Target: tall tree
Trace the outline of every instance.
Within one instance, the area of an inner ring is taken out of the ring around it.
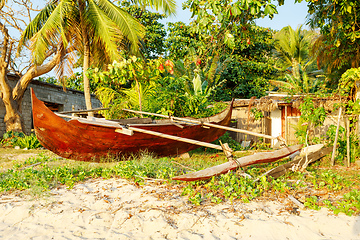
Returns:
[[[278,32],[274,34],[275,42],[275,48],[276,50],[274,54],[276,58],[276,67],[286,74],[283,81],[271,81],[287,92],[291,92],[295,94],[302,93],[307,93],[316,91],[321,81],[317,77],[320,73],[316,67],[315,58],[310,52],[311,47],[314,42],[315,37],[318,35],[315,31],[303,30],[301,25],[294,30],[290,25],[282,29]]]
[[[82,65],[83,71],[84,91],[87,109],[91,109],[90,86],[89,80],[86,74],[86,70],[92,65],[96,65],[101,67],[110,62],[117,59],[121,59],[120,49],[124,49],[137,54],[140,41],[144,34],[144,28],[137,20],[124,10],[116,6],[110,0],[51,0],[45,7],[28,26],[24,32],[22,38],[24,43],[31,40],[32,44],[32,53],[35,64],[41,64],[45,59],[44,51],[52,49],[54,42],[61,42],[65,49],[72,49],[79,53],[82,57],[83,61]],[[144,7],[148,5],[154,6],[156,10],[162,10],[167,14],[175,13],[175,4],[173,0],[160,0],[156,1],[138,0],[132,2],[140,5]],[[62,71],[60,71],[60,76],[62,75]]]
[[[122,1],[120,7],[128,12],[138,20],[145,28],[145,34],[143,38],[144,48],[143,54],[146,59],[153,59],[158,57],[164,55],[166,48],[165,44],[166,30],[163,24],[158,21],[164,19],[167,15],[156,12],[152,12],[147,9],[144,9],[136,5],[134,5],[129,1]]]
[[[33,78],[49,72],[60,62],[61,58],[67,54],[64,50],[61,45],[56,46],[52,49],[44,53],[47,59],[46,63],[37,66],[32,64],[27,61],[22,52],[15,54],[13,49],[16,49],[19,42],[19,37],[28,22],[31,18],[30,12],[34,11],[32,4],[28,0],[18,1],[12,1],[0,0],[0,84],[0,96],[4,103],[6,111],[4,119],[6,127],[6,131],[24,131],[21,110],[21,105],[24,93],[28,85]],[[7,77],[8,73],[16,74],[20,79],[13,89]]]
[[[318,64],[327,68],[328,72],[333,75],[333,80],[337,81],[340,77],[347,69],[360,67],[360,27],[358,17],[360,14],[360,2],[357,0],[340,0],[336,1],[330,0],[320,0],[322,1],[312,0],[308,2],[308,12],[309,14],[308,23],[311,27],[320,29],[321,36],[318,39],[314,49],[318,56]]]
[[[277,58],[277,66],[283,70],[287,69],[299,64],[303,66],[304,69],[311,67],[315,60],[310,53],[310,49],[316,34],[314,31],[303,30],[301,25],[294,30],[291,26],[287,26],[282,29],[278,32],[274,34],[275,42],[275,47],[276,51],[275,55]]]

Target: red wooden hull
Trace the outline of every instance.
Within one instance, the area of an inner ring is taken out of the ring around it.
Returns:
[[[115,132],[116,127],[106,127],[81,123],[76,120],[67,121],[59,117],[46,107],[44,103],[36,98],[34,91],[31,89],[32,99],[33,119],[35,132],[41,144],[48,149],[62,157],[82,161],[92,161],[97,162],[108,156],[114,156],[135,154],[143,150],[157,154],[159,156],[165,156],[176,155],[184,153],[199,147],[200,146],[136,132],[131,136]],[[215,141],[227,131],[216,128],[205,128],[197,124],[179,124],[185,127],[183,129],[166,120],[162,121],[157,120],[157,123],[147,124],[134,124],[128,125],[134,127],[186,138],[193,139],[205,142],[210,142]],[[228,108],[222,112],[212,117],[201,119],[200,120],[226,126],[230,125],[232,109],[232,103]]]
[[[242,167],[254,164],[274,162],[275,161],[290,155],[298,151],[302,148],[302,145],[295,145],[293,146],[287,147],[271,152],[261,152],[251,155],[240,158],[235,161],[231,161],[212,167],[206,169],[191,173],[179,176],[174,177],[171,179],[176,180],[187,181],[204,180],[218,175],[223,174],[236,169],[239,167]]]

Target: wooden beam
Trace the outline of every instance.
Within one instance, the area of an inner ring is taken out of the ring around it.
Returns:
[[[94,108],[96,109],[83,110],[79,110],[69,111],[58,112],[59,114],[63,114],[78,113],[83,113],[92,112],[99,111],[108,110],[111,108]]]
[[[116,132],[131,136],[133,135],[133,132],[124,126],[120,124],[117,122],[99,118],[91,117],[86,118],[82,118],[74,116],[67,115],[63,114],[55,113],[56,115],[60,117],[74,119],[82,123],[95,125],[99,126],[116,128],[117,130]]]
[[[219,150],[223,150],[221,146],[217,145],[211,143],[203,142],[196,140],[185,138],[180,137],[166,134],[158,132],[147,130],[139,128],[131,127],[131,126],[127,128],[135,132],[139,132],[143,133],[160,137],[188,143],[206,147],[215,149]],[[115,130],[116,132],[119,130]]]
[[[250,131],[240,129],[224,126],[219,125],[210,123],[204,122],[198,120],[185,118],[182,118],[170,116],[159,114],[146,112],[142,111],[138,111],[126,109],[122,109],[122,110],[130,112],[139,114],[143,114],[157,116],[159,117],[172,119],[172,120],[180,122],[186,122],[198,124],[206,126],[211,127],[222,129],[229,131],[237,132],[260,137],[271,139],[277,139],[277,137],[275,137],[263,134],[257,133]]]

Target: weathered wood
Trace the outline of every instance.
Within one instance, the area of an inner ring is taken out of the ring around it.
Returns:
[[[95,112],[98,111],[108,110],[111,108],[93,108],[95,109],[83,110],[79,110],[67,111],[57,112],[60,114],[64,114],[79,113]]]
[[[242,167],[255,164],[273,162],[277,160],[285,157],[301,149],[303,145],[293,145],[295,146],[285,147],[276,151],[268,152],[261,152],[257,153],[247,156],[212,167],[195,172],[171,178],[174,180],[189,181],[202,180],[210,178],[218,175],[223,174],[236,169]]]
[[[342,107],[340,107],[339,112],[338,118],[336,131],[334,143],[333,148],[331,160],[331,165],[334,166],[335,162],[335,155],[337,142],[338,138],[340,123],[341,115],[342,111]]]
[[[130,136],[134,135],[133,134],[133,131],[130,130],[121,125],[117,122],[116,122],[109,120],[92,117],[84,118],[77,117],[75,116],[71,116],[63,114],[55,113],[57,116],[65,118],[75,119],[81,123],[94,125],[97,126],[107,127],[116,128],[117,131],[115,132],[120,133]]]
[[[149,124],[153,122],[154,121],[150,118],[131,118],[127,119],[114,119],[114,120],[112,119],[111,121],[117,122],[123,125],[134,124]]]
[[[220,150],[222,150],[222,147],[218,145],[213,144],[195,140],[171,135],[166,134],[158,132],[148,130],[132,127],[128,127],[128,129],[137,132],[139,132],[151,135],[169,139],[183,142],[201,146],[215,149]],[[121,129],[116,129],[115,132],[117,132],[121,131]]]
[[[279,166],[270,170],[261,176],[270,176],[274,178],[275,179],[285,174],[290,171],[290,169],[294,166],[302,166],[306,161],[306,156],[296,156],[295,159],[289,162]],[[309,164],[318,160],[331,152],[331,147],[326,147],[328,148],[323,148],[316,152],[311,153],[307,155],[308,161]]]

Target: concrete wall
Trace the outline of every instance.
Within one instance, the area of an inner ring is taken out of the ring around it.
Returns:
[[[47,83],[35,80],[33,80],[25,92],[21,107],[22,109],[22,114],[24,122],[24,130],[26,134],[30,133],[33,126],[32,121],[31,99],[30,92],[30,88],[33,88],[35,93],[38,98],[47,104],[59,107],[59,111],[66,111],[86,109],[86,106],[83,92],[75,90],[68,89],[65,93],[62,87],[57,85]],[[0,98],[0,138],[6,130],[4,121],[5,111],[5,107],[3,102]],[[18,81],[18,77],[11,75],[7,75],[11,86],[14,87]],[[101,107],[101,103],[93,95],[92,100],[93,108],[97,108]]]

